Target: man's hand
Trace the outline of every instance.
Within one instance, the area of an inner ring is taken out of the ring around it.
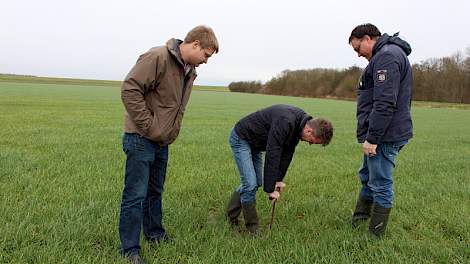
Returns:
[[[370,143],[366,140],[363,144],[362,146],[363,150],[363,153],[368,156],[371,157],[376,155],[376,150],[377,146],[376,144],[372,144]]]
[[[268,194],[270,200],[276,200],[280,198],[280,193],[278,191],[274,191],[274,192]]]
[[[276,182],[275,187],[276,190],[281,193],[282,191],[283,193],[285,186],[286,188],[286,184],[284,182],[280,181],[281,182]]]

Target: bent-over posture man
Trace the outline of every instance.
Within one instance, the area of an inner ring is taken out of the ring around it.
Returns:
[[[252,234],[259,234],[259,223],[256,208],[256,194],[258,187],[263,186],[270,199],[278,199],[285,186],[283,180],[294,154],[296,147],[300,140],[313,144],[328,145],[333,135],[333,127],[329,121],[321,118],[314,119],[299,108],[287,105],[274,105],[257,111],[241,119],[232,130],[229,141],[240,176],[241,183],[231,196],[226,213],[231,225],[239,225],[238,218],[242,210],[247,230]],[[263,161],[262,152],[266,152],[264,166],[264,177],[263,174]]]

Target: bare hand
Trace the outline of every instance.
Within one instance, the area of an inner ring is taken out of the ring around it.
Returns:
[[[278,191],[274,191],[274,192],[267,194],[269,195],[269,199],[274,200],[276,200],[280,198],[280,193]]]
[[[363,149],[363,153],[368,156],[371,157],[376,155],[376,152],[377,144],[372,144],[367,141],[367,140],[363,143],[362,147]]]
[[[286,184],[285,183],[281,181],[282,182],[276,182],[275,187],[278,192],[283,192],[285,187],[286,187]]]

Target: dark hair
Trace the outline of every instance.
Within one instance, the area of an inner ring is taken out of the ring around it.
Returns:
[[[322,146],[324,146],[328,145],[333,137],[333,126],[331,122],[325,119],[321,118],[317,118],[315,119],[310,119],[307,123],[310,127],[314,129],[313,135],[316,137],[320,138],[322,141]]]
[[[362,24],[355,27],[352,31],[347,43],[351,43],[352,39],[355,38],[360,39],[367,35],[371,38],[381,37],[381,33],[379,30],[375,25],[368,23],[364,24]]]

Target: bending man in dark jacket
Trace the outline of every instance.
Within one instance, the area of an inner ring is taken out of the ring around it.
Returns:
[[[249,232],[255,234],[259,231],[258,219],[256,209],[256,194],[258,187],[264,184],[264,190],[271,199],[278,199],[285,186],[283,181],[299,140],[305,141],[311,144],[321,144],[325,146],[329,143],[333,135],[333,128],[330,122],[322,118],[314,119],[302,110],[294,106],[282,105],[274,105],[251,114],[241,119],[235,126],[230,135],[229,142],[240,174],[241,184],[233,193],[227,208],[227,216],[232,225],[238,225],[238,217],[243,210],[246,228]],[[266,151],[263,176],[262,151]]]
[[[198,26],[191,30],[187,35],[184,40],[170,39],[165,46],[156,47],[141,55],[123,82],[121,93],[122,101],[125,108],[125,118],[123,142],[123,149],[126,155],[124,187],[122,197],[119,225],[119,231],[121,243],[121,253],[126,256],[134,263],[143,263],[140,257],[140,237],[142,224],[146,241],[157,241],[167,240],[168,236],[162,224],[162,195],[164,187],[168,157],[168,147],[178,136],[186,106],[191,92],[193,83],[197,75],[195,67],[207,62],[211,55],[218,52],[219,45],[213,30],[205,26]]]
[[[380,31],[372,24],[364,24],[356,27],[352,32],[349,38],[349,43],[360,57],[365,57],[369,62],[362,75],[358,89],[357,108],[357,139],[362,145],[364,155],[362,166],[359,171],[359,176],[362,186],[352,221],[354,226],[370,217],[369,232],[379,237],[385,232],[393,200],[393,184],[392,175],[398,153],[412,136],[412,121],[410,112],[412,93],[412,69],[407,57],[412,52],[409,44],[398,37],[398,33],[392,36],[385,34],[381,35]]]

